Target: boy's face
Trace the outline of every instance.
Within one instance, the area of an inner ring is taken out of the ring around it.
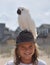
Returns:
[[[36,45],[32,42],[24,42],[18,45],[18,52],[21,58],[21,59],[25,60],[23,59],[27,60],[31,59],[33,54],[34,54],[35,46]]]

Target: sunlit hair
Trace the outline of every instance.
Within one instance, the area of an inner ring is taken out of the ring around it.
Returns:
[[[36,42],[35,44],[35,49],[34,53],[32,57],[32,61],[33,65],[37,65],[38,63],[38,59],[37,59],[39,54],[38,53],[38,48]],[[15,54],[14,61],[15,65],[19,65],[21,60],[19,59],[21,59],[19,55],[18,54],[18,46],[16,46],[15,50]]]

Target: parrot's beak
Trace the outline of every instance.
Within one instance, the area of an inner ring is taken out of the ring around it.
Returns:
[[[21,15],[21,10],[19,8],[17,11],[18,16],[19,15]]]

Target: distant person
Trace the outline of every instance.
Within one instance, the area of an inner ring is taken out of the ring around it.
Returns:
[[[45,64],[47,63],[42,60],[38,59],[38,52],[35,39],[34,38],[31,32],[27,31],[28,30],[24,30],[20,32],[16,40],[16,44],[15,53],[15,59],[7,62],[5,65],[47,65]]]

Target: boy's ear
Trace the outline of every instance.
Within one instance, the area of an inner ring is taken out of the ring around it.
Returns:
[[[18,49],[17,52],[18,56],[20,56],[20,53]]]

